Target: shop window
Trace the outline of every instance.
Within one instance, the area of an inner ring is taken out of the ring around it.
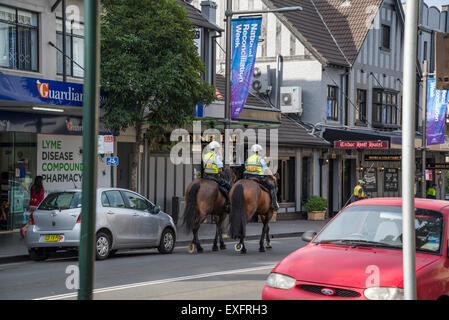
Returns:
[[[83,77],[84,73],[83,69],[84,65],[84,25],[78,22],[75,23],[73,20],[66,23],[66,75],[74,77]],[[62,27],[62,19],[56,19],[56,26],[57,31],[56,38],[56,45],[59,50],[57,50],[57,74],[62,76],[63,70],[63,63],[62,44],[63,40]]]
[[[366,110],[367,98],[367,91],[362,89],[357,89],[357,106],[355,115],[356,123],[357,124],[366,124],[367,122]]]
[[[335,86],[328,86],[327,89],[327,118],[330,119],[334,120],[338,120],[338,108],[337,91],[337,87]]]
[[[38,15],[35,13],[15,8],[0,6],[0,67],[37,72],[38,68]]]

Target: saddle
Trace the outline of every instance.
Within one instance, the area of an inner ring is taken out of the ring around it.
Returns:
[[[270,195],[270,191],[258,178],[254,177],[251,177],[247,178],[247,180],[251,180],[257,182],[261,188],[263,190],[269,193]]]

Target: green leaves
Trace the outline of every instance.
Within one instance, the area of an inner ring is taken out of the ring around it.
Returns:
[[[174,0],[102,0],[103,14],[101,20],[101,86],[108,94],[108,99],[104,107],[105,113],[103,118],[106,126],[117,132],[132,126],[148,124],[147,137],[154,138],[162,136],[168,126],[181,126],[192,119],[195,106],[200,100],[207,104],[214,100],[214,87],[202,81],[202,75],[205,71],[205,66],[198,54],[193,40],[194,36],[193,26],[188,19],[186,10]]]

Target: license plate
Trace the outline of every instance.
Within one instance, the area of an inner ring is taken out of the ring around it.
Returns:
[[[45,235],[45,240],[43,241],[48,242],[57,242],[61,241],[62,237],[61,235],[55,235],[51,234],[49,235]]]

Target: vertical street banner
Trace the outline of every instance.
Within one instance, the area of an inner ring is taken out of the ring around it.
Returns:
[[[446,110],[448,102],[449,91],[445,90],[436,90],[436,82],[434,78],[428,78],[427,109],[426,113],[427,119],[427,145],[444,144],[445,124]]]
[[[258,45],[258,40],[260,33],[262,17],[251,17],[249,18],[243,18],[233,19],[232,44],[233,45],[232,52],[231,90],[231,118],[238,118],[246,102],[252,81]]]

